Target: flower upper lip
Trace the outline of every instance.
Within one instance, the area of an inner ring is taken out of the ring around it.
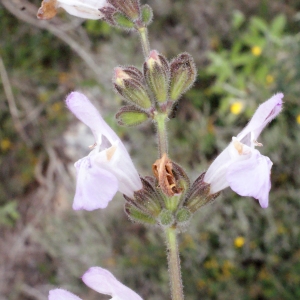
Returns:
[[[237,136],[240,141],[248,145],[253,147],[255,142],[266,125],[270,122],[281,112],[282,108],[282,103],[283,93],[277,93],[267,101],[260,105],[250,121],[246,126]]]

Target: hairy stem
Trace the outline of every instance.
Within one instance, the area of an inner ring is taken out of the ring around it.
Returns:
[[[138,33],[139,31],[142,46],[143,50],[144,56],[146,59],[149,55],[150,51],[150,46],[148,36],[148,31],[147,27],[142,27],[138,28]]]
[[[172,227],[171,227],[167,229],[166,230],[167,245],[168,257],[168,268],[170,280],[171,292],[172,296],[172,300],[184,300],[183,289],[182,281],[181,276],[180,260],[178,247],[177,240],[177,235],[176,228]]]
[[[167,116],[166,114],[159,113],[158,112],[154,118],[154,121],[155,119],[157,125],[157,129],[158,143],[159,157],[162,157],[164,153],[168,154],[168,145],[167,132],[166,128]]]

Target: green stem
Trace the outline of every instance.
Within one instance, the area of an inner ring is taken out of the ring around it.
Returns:
[[[147,27],[141,27],[137,29],[140,35],[142,47],[143,49],[144,56],[146,59],[149,55],[150,51],[150,46],[148,36],[148,31]]]
[[[163,157],[162,156],[165,152],[167,155],[168,151],[168,143],[166,126],[167,116],[166,114],[158,113],[157,113],[154,118],[154,121],[155,119],[157,125],[158,143],[159,157]]]
[[[183,289],[182,281],[181,276],[180,260],[178,247],[177,240],[177,235],[176,228],[172,227],[171,227],[167,229],[166,230],[167,245],[168,257],[168,267],[170,279],[171,291],[172,296],[172,300],[184,300]]]

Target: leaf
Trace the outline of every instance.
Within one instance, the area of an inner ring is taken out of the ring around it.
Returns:
[[[147,26],[152,22],[153,17],[153,13],[152,8],[148,5],[146,4],[141,7],[141,14],[143,23]]]
[[[264,33],[268,31],[268,27],[266,22],[262,19],[258,17],[253,17],[251,20],[250,29],[252,26],[252,29],[257,29],[262,32]]]
[[[276,37],[281,37],[281,35],[282,35],[286,25],[286,17],[282,14],[281,14],[277,16],[273,21],[270,28],[272,34]]]
[[[236,10],[233,12],[232,21],[232,27],[235,29],[239,29],[244,22],[245,21],[245,17],[243,13],[238,10]]]

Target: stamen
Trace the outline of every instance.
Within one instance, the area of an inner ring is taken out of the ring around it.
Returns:
[[[255,140],[253,141],[255,146],[260,147],[264,146],[263,145],[263,144],[258,142]]]
[[[95,148],[97,145],[96,141],[94,144],[89,146],[89,150],[90,148],[91,150]]]

